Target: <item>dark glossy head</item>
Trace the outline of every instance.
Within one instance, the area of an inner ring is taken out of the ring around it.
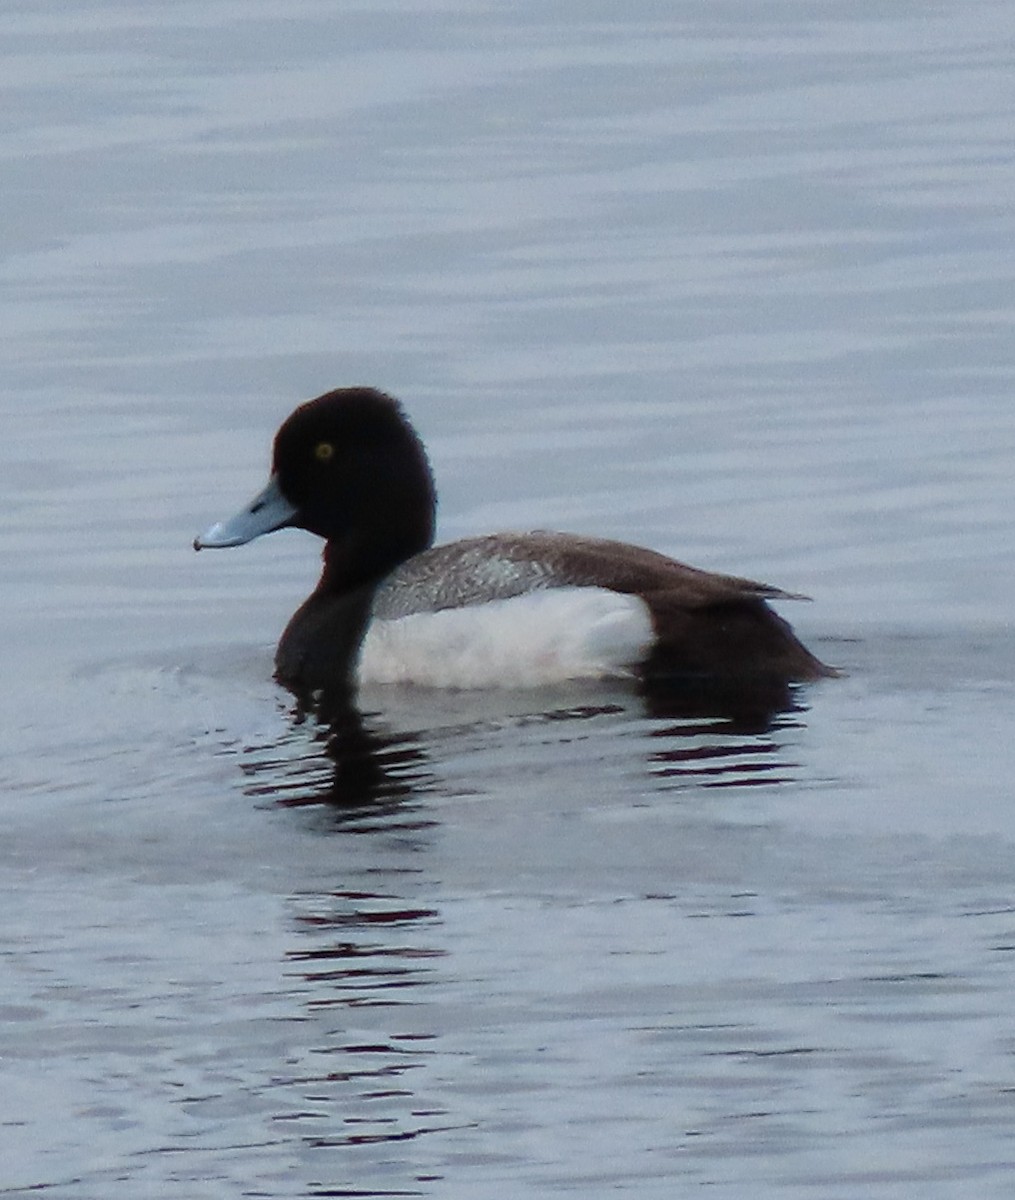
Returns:
[[[290,522],[328,540],[328,568],[341,572],[345,587],[376,578],[433,543],[436,500],[434,483],[422,444],[396,400],[372,388],[354,387],[332,391],[297,408],[279,429],[274,442],[273,469],[280,491],[296,510]]]
[[[378,581],[402,562],[427,548],[433,540],[436,501],[434,484],[423,447],[396,400],[374,389],[359,387],[336,390],[298,407],[277,432],[274,445],[272,474],[266,486],[237,515],[216,524],[194,540],[195,549],[241,545],[274,530],[290,526],[302,527],[326,539],[325,570],[321,586],[326,590],[349,591]]]

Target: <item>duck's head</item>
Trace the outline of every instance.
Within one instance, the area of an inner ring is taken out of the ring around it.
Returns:
[[[230,519],[214,525],[193,541],[195,549],[237,546],[287,525],[305,529],[327,540],[328,571],[346,588],[377,579],[433,542],[436,498],[432,476],[422,444],[396,400],[372,388],[354,387],[332,391],[298,407],[280,427],[274,441],[271,475],[267,485],[247,506]]]

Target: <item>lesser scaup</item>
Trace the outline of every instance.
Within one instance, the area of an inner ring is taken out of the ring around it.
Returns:
[[[502,533],[433,547],[436,492],[424,447],[396,400],[372,388],[354,387],[332,391],[297,408],[276,433],[270,482],[244,510],[195,539],[194,548],[235,546],[287,525],[305,529],[325,539],[323,572],[318,585],[287,625],[276,652],[277,678],[295,689],[345,688],[356,682],[409,682],[451,687],[526,686],[569,679],[616,677],[794,681],[814,679],[834,673],[807,650],[765,601],[801,598],[764,584],[692,568],[648,549],[610,540],[552,532]]]

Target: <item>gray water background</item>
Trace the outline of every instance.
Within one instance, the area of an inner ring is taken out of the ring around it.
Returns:
[[[809,0],[631,3],[60,2],[4,9],[0,294],[3,687],[0,691],[0,1195],[109,1200],[147,1196],[717,1197],[1010,1197],[1015,1177],[1015,851],[1012,822],[1015,171],[1012,6],[990,0],[836,6]],[[471,696],[382,688],[363,696],[360,741],[345,755],[270,682],[272,644],[319,565],[313,539],[291,532],[222,555],[192,555],[189,539],[261,486],[272,431],[296,401],[345,383],[374,383],[403,398],[429,445],[440,484],[442,538],[507,527],[569,527],[649,544],[700,566],[751,575],[816,598],[785,613],[846,678],[811,688],[763,730],[654,713],[627,690],[593,686]]]

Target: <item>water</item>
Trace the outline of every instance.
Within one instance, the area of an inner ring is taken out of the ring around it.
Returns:
[[[81,0],[6,12],[2,214],[4,686],[0,693],[3,915],[0,919],[0,1194],[89,1197],[681,1195],[707,1188],[716,1198],[1009,1196],[1013,1177],[1015,854],[1010,829],[1015,658],[1011,637],[1013,476],[1011,9],[1002,3],[854,5],[844,13],[817,2],[478,6],[469,3],[100,5]],[[430,446],[441,490],[441,537],[541,525],[617,536],[816,597],[785,611],[811,647],[849,675],[800,692],[790,711],[717,721],[603,685],[468,696],[375,688],[333,729],[302,721],[270,679],[272,644],[318,567],[312,538],[290,533],[220,555],[192,555],[190,538],[261,485],[272,430],[298,399],[358,381],[402,396]]]

